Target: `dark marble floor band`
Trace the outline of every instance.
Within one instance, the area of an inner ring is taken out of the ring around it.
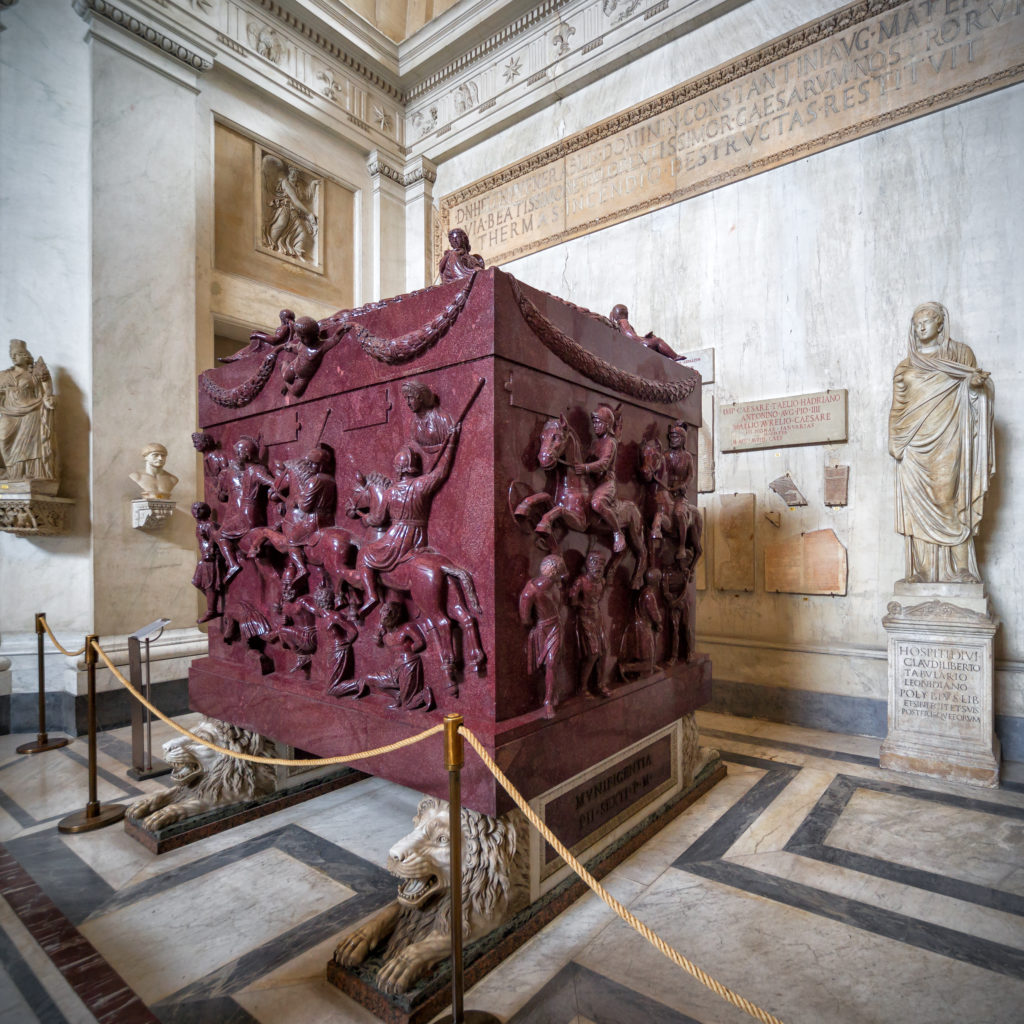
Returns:
[[[54,903],[22,868],[6,848],[0,845],[0,893],[100,1024],[159,1024],[158,1019],[152,1014],[118,974],[60,911]]]
[[[598,1024],[623,1024],[627,1022],[643,1022],[647,1024],[702,1024],[696,1019],[655,1001],[604,976],[575,963],[569,963],[509,1020],[507,1024],[571,1024],[578,1016]]]
[[[1024,895],[988,887],[828,845],[827,838],[852,796],[859,790],[869,790],[993,815],[997,818],[1024,821],[1024,808],[996,804],[990,801],[919,789],[898,784],[841,775],[836,777],[785,846],[787,851],[936,893],[1024,917]]]

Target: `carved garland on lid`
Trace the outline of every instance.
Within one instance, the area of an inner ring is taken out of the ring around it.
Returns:
[[[434,345],[455,323],[466,304],[476,275],[474,274],[444,310],[424,326],[397,338],[391,339],[379,337],[361,325],[347,324],[345,330],[353,329],[355,337],[366,354],[379,361],[392,365],[402,363],[415,358]]]
[[[584,348],[549,321],[523,293],[516,279],[509,275],[511,289],[525,321],[539,341],[561,360],[594,383],[641,400],[662,403],[679,403],[692,393],[698,379],[696,375],[685,381],[655,381],[621,370]]]
[[[389,365],[401,364],[417,357],[435,344],[454,324],[465,307],[475,278],[475,273],[446,307],[425,325],[396,338],[385,338],[375,334],[365,327],[350,321],[356,316],[379,309],[429,290],[425,289],[402,296],[382,300],[351,310],[342,311],[323,321],[320,331],[326,346],[335,344],[350,332],[368,356]],[[240,408],[252,402],[261,392],[273,373],[281,348],[274,348],[265,355],[259,368],[255,374],[235,387],[227,388],[215,382],[206,370],[199,378],[200,384],[212,400],[221,407]]]

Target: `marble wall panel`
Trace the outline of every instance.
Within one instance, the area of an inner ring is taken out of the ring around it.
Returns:
[[[33,354],[46,359],[58,398],[57,425],[62,467],[61,495],[76,499],[68,536],[34,540],[1,533],[0,654],[16,634],[33,630],[33,612],[47,609],[56,627],[84,632],[90,624],[92,605],[90,570],[89,433],[92,399],[90,382],[89,307],[89,51],[83,40],[83,22],[63,0],[40,0],[4,8],[0,71],[0,239],[0,367],[8,367],[8,338],[24,338]],[[34,673],[29,672],[25,685],[34,685]]]
[[[194,569],[194,524],[186,508],[195,489],[195,456],[189,438],[194,423],[195,333],[195,91],[145,62],[164,60],[158,53],[123,50],[95,35],[91,38],[93,127],[92,146],[92,302],[94,399],[92,446],[93,471],[95,632],[122,635],[161,616],[169,616],[176,628],[193,623],[196,615],[197,598],[184,584]],[[135,487],[127,477],[138,459],[138,447],[152,439],[168,446],[167,467],[181,478],[176,491],[180,506],[159,534],[131,529],[129,500]]]
[[[892,583],[903,571],[902,541],[893,530],[892,466],[884,445],[893,367],[903,357],[909,315],[918,303],[935,297],[951,309],[953,335],[971,346],[996,383],[996,442],[1024,432],[1024,406],[998,398],[1021,379],[1015,345],[1024,304],[1013,270],[1023,254],[1024,206],[1013,201],[1018,142],[1024,135],[1024,86],[1015,85],[510,263],[507,268],[522,279],[604,313],[614,300],[628,304],[633,322],[652,328],[679,351],[716,348],[716,399],[722,404],[755,397],[848,388],[848,440],[824,450],[829,461],[851,466],[849,506],[823,507],[825,458],[818,447],[717,455],[716,490],[767,494],[767,483],[788,470],[812,499],[808,507],[787,514],[787,530],[804,531],[833,527],[849,548],[848,599],[839,602],[782,595],[702,593],[697,632],[723,640],[711,653],[728,678],[807,688],[824,687],[834,694],[883,696],[884,673],[860,673],[844,652],[852,648],[882,654],[886,645],[881,620]],[[793,24],[824,14],[828,4],[750,2],[530,118],[439,165],[435,194],[444,195],[580,128],[599,111],[618,111],[761,43]],[[982,569],[1003,626],[997,638],[997,662],[1006,666],[997,712],[1021,707],[1024,647],[1024,584],[1014,543],[1024,524],[1024,470],[1004,458],[993,482],[978,548]],[[729,637],[736,641],[736,658],[726,658]],[[762,645],[752,659],[750,643]]]
[[[218,271],[331,305],[332,311],[353,305],[354,230],[354,192],[308,167],[294,157],[254,141],[224,125],[215,124],[215,244],[214,267]],[[304,183],[319,180],[321,216],[316,226],[320,245],[309,251],[309,259],[294,258],[273,251],[265,242],[259,221],[265,190],[258,164],[261,156],[298,168]],[[306,310],[296,310],[297,315],[305,315]]]

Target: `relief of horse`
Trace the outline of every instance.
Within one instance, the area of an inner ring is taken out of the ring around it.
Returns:
[[[537,520],[532,530],[546,537],[552,552],[560,552],[556,532],[559,527],[579,533],[607,533],[609,526],[591,509],[591,486],[586,476],[575,473],[575,467],[583,462],[582,446],[579,437],[563,416],[546,420],[541,431],[540,448],[537,459],[540,467],[555,472],[555,487],[553,495],[545,491],[532,494],[520,501],[513,513],[517,521],[527,526]],[[647,555],[642,518],[637,505],[632,501],[620,499],[615,502],[615,513],[634,559],[635,566],[630,585],[635,590],[642,586],[647,564]]]
[[[480,671],[486,659],[479,634],[476,616],[482,612],[471,574],[448,557],[430,548],[424,548],[413,552],[391,570],[381,571],[378,576],[381,586],[400,594],[407,594],[426,621],[428,639],[440,658],[442,667],[449,679],[454,680],[457,662],[451,620],[455,620],[462,631],[465,664]],[[348,505],[348,513],[353,519],[368,516],[377,520],[392,482],[380,473],[372,473],[365,477],[359,476],[357,486]],[[362,566],[357,556],[356,569],[342,569],[342,578],[352,587],[363,591]],[[373,530],[371,540],[383,535],[386,530]]]
[[[665,453],[659,440],[652,436],[641,443],[638,458],[638,475],[647,486],[647,503],[645,509],[650,527],[649,539],[652,547],[652,561],[663,537],[671,537],[676,543],[675,560],[684,571],[692,570],[702,552],[702,521],[698,508],[686,500],[677,498],[665,483]]]
[[[320,568],[328,585],[337,593],[341,584],[345,579],[344,572],[352,565],[358,549],[349,531],[339,527],[324,527],[312,534],[307,542],[301,545],[301,551],[307,565]],[[240,550],[243,555],[251,559],[258,559],[265,544],[281,554],[289,555],[293,548],[280,530],[265,526],[252,529],[241,539]],[[292,567],[289,563],[285,570],[285,579],[290,583],[293,579]]]

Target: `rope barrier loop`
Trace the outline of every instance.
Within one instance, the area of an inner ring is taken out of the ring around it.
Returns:
[[[157,708],[140,693],[132,685],[117,668],[97,641],[93,641],[92,648],[118,681],[144,706],[150,710],[155,716],[181,734],[220,754],[253,763],[275,766],[310,767],[345,763],[379,756],[420,742],[443,731],[445,725],[439,724],[416,735],[387,745],[364,751],[325,758],[299,759],[270,758],[230,750],[206,740],[176,723]]]
[[[74,651],[69,651],[59,642],[49,626],[44,613],[40,613],[37,617],[37,624],[41,624],[45,630],[54,646],[64,655],[68,657],[77,657],[85,653],[86,647],[84,646]]]
[[[721,998],[764,1024],[784,1024],[781,1020],[720,983],[669,945],[611,895],[541,820],[489,755],[480,740],[465,725],[459,725],[457,730],[474,749],[490,772],[540,834],[595,894],[618,916],[671,961]],[[379,756],[420,742],[445,730],[445,725],[439,724],[412,737],[370,750],[335,757],[294,760],[262,757],[231,750],[210,742],[174,722],[138,692],[117,668],[97,640],[92,640],[92,649],[121,684],[159,719],[181,734],[220,754],[253,763],[301,767],[336,764]],[[42,616],[39,616],[54,643],[66,654],[74,656],[59,645]]]
[[[670,960],[727,1002],[765,1024],[783,1024],[779,1019],[723,985],[670,946],[609,893],[584,866],[554,835],[541,820],[489,755],[480,740],[466,726],[460,726],[459,731],[473,748],[491,773],[541,835],[599,898],[625,922]]]

